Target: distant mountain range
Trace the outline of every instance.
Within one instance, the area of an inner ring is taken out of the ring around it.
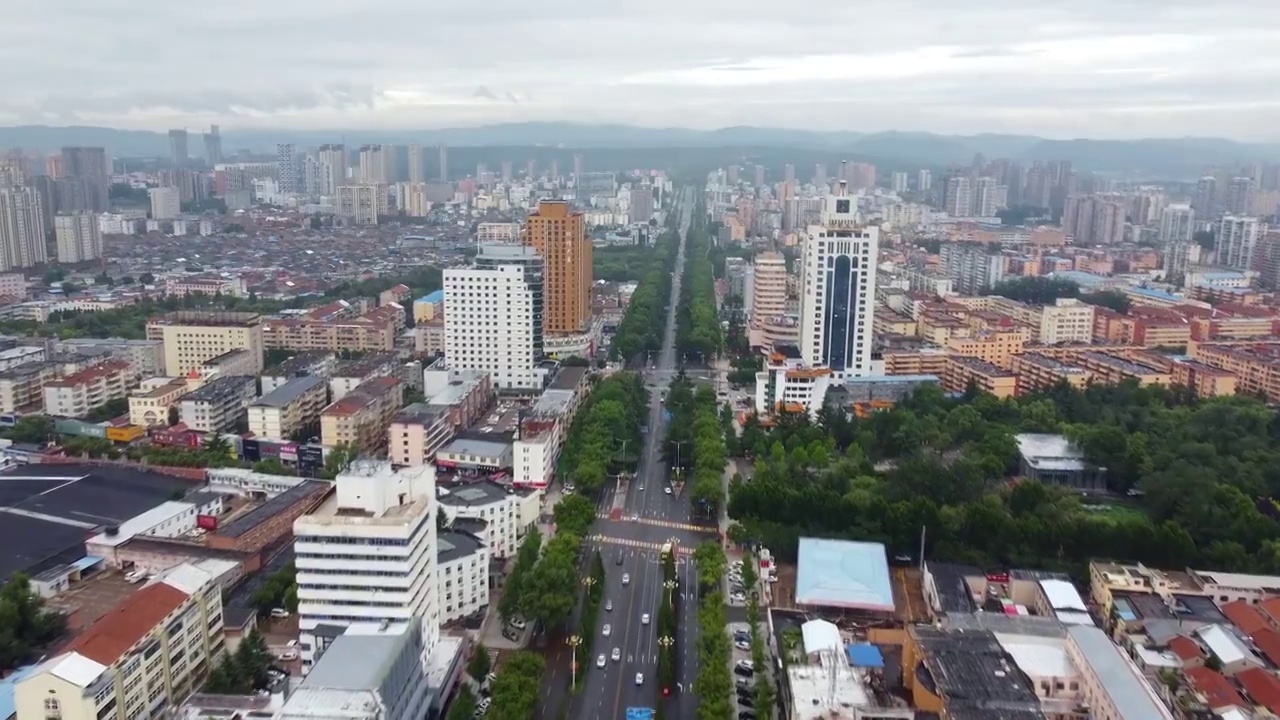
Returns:
[[[1183,179],[1196,177],[1210,168],[1280,160],[1280,146],[1209,138],[1113,140],[1053,140],[1032,136],[988,134],[965,136],[910,132],[827,132],[742,126],[708,131],[677,128],[648,128],[624,125],[530,122],[432,130],[379,131],[367,130],[304,131],[290,130],[228,130],[223,133],[224,153],[245,149],[255,152],[273,152],[276,142],[291,142],[305,147],[340,141],[352,146],[368,143],[447,145],[454,148],[513,147],[540,147],[544,149],[726,149],[728,157],[751,157],[759,149],[793,148],[806,151],[803,155],[846,156],[853,160],[873,159],[897,169],[967,165],[978,152],[990,159],[1008,158],[1026,162],[1037,160],[1068,160],[1081,170],[1135,177]],[[115,157],[167,157],[169,147],[166,133],[84,126],[0,126],[0,148],[19,147],[50,153],[65,145],[103,146]],[[203,150],[198,131],[191,134],[190,153],[198,156]],[[803,178],[809,171],[798,168]]]

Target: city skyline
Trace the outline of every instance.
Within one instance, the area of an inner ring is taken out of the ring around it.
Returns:
[[[1221,135],[1240,140],[1280,140],[1275,119],[1280,103],[1266,94],[1280,67],[1264,62],[1240,64],[1227,76],[1205,58],[1224,54],[1265,57],[1280,25],[1280,9],[1237,0],[1211,6],[1183,1],[1163,4],[1160,11],[1088,0],[1063,7],[1036,2],[944,13],[926,3],[882,3],[808,13],[777,5],[724,9],[669,3],[605,7],[561,0],[552,7],[466,7],[443,17],[428,8],[398,2],[358,11],[329,1],[307,5],[307,13],[237,0],[228,8],[159,7],[144,18],[91,4],[72,13],[32,5],[0,31],[0,57],[22,63],[0,105],[0,124],[90,124],[161,130],[177,127],[436,127],[536,120],[630,121],[649,126],[723,127],[737,124],[872,132],[893,129],[963,134],[989,132],[1101,138]],[[48,53],[42,39],[56,34],[86,39],[79,55]],[[501,57],[465,51],[480,45],[522,48]],[[251,55],[225,51],[238,46],[257,48]]]

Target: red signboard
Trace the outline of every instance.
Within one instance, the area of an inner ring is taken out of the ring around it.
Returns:
[[[991,571],[986,574],[986,578],[988,582],[1003,584],[1007,584],[1010,580],[1009,572],[1005,571]]]
[[[217,531],[218,521],[217,516],[206,515],[197,515],[197,527],[207,531]]]

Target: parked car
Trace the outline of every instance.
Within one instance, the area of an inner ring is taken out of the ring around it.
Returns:
[[[746,651],[750,651],[751,647],[750,641],[742,640],[736,640],[735,643],[735,647],[740,650]]]
[[[520,630],[524,630],[527,626],[527,622],[522,618],[518,617],[514,617],[508,622],[509,626],[515,629]]]
[[[735,674],[745,678],[749,678],[754,675],[754,671],[750,668],[739,666],[735,666],[734,671]]]
[[[283,608],[273,608],[270,612],[270,617],[279,619],[284,618],[288,618],[290,615],[289,611]]]

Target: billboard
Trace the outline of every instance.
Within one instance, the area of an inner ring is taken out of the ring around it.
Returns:
[[[298,446],[294,443],[286,443],[281,445],[279,450],[280,460],[287,462],[296,462],[298,459]]]
[[[212,532],[217,530],[218,524],[218,520],[216,516],[202,514],[197,516],[196,525],[200,529]]]
[[[256,462],[262,459],[260,451],[260,444],[258,440],[254,439],[245,439],[242,443],[242,455],[244,460],[251,463]]]

